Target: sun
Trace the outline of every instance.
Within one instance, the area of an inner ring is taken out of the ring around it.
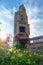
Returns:
[[[0,43],[7,43],[8,42],[10,38],[9,35],[4,32],[1,31],[0,34]]]
[[[7,33],[6,35],[6,33],[1,31],[0,34],[0,38],[2,41],[6,40]]]

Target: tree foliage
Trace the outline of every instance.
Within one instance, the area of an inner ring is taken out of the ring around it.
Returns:
[[[0,65],[43,65],[43,52],[39,51],[35,52],[31,52],[30,50],[20,49],[21,48],[17,49],[16,50],[16,46],[14,46],[7,49],[2,47],[0,47]]]

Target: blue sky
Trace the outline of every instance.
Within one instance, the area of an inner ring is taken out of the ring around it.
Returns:
[[[0,0],[0,21],[2,24],[3,25],[0,24],[1,31],[6,33],[7,34],[13,34],[14,30],[13,32],[14,28],[14,14],[15,12],[21,4],[25,4],[23,5],[25,6],[28,17],[28,22],[30,25],[30,37],[39,36],[39,35],[43,35],[43,0]]]

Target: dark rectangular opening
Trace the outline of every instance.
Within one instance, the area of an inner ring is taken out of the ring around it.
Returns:
[[[19,28],[20,33],[21,32],[25,32],[25,27],[21,26]]]

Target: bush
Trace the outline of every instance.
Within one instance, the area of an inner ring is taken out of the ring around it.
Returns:
[[[22,51],[19,47],[19,49],[14,48],[16,47],[12,47],[8,49],[4,49],[0,48],[1,52],[0,50],[0,65],[43,65],[43,52],[39,51],[35,52],[32,52],[28,50],[23,49]],[[3,55],[2,53],[3,51]]]
[[[24,48],[23,44],[19,41],[16,41],[15,45],[14,43],[14,47],[16,47],[16,49],[20,49],[23,50]]]

